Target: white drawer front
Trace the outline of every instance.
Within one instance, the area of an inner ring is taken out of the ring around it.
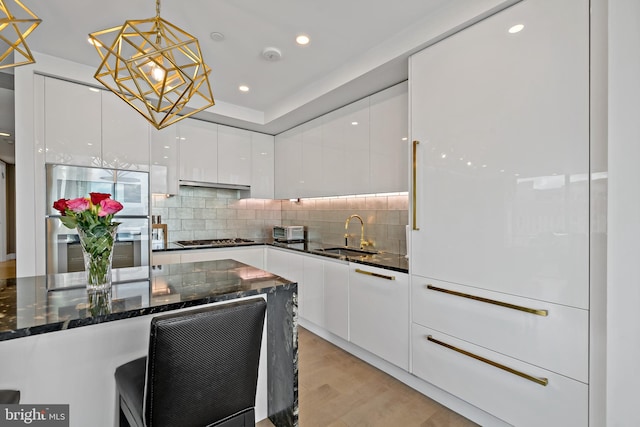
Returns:
[[[409,297],[409,278],[407,274],[354,263],[350,263],[349,282],[349,316],[350,338],[351,342],[400,367],[408,371],[409,351]]]
[[[588,379],[588,311],[580,309],[444,282],[412,276],[412,304],[413,321],[427,327],[456,337],[541,367],[586,383]],[[523,311],[519,308],[543,310],[547,312],[546,316],[538,315]],[[470,296],[453,295],[442,291],[452,291]],[[513,306],[506,307],[495,303],[505,303]],[[486,299],[482,301],[468,297],[476,297]]]
[[[588,385],[502,355],[413,323],[412,328],[413,352],[413,374],[503,420],[518,427],[543,426],[583,427],[588,425]],[[495,363],[532,377],[545,379],[549,382],[544,386],[523,377],[434,342],[427,340],[428,335],[446,345],[451,345]]]

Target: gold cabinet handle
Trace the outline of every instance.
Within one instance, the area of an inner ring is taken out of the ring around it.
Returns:
[[[429,341],[467,356],[495,367],[543,386],[547,386],[549,382],[548,378],[540,377],[536,377],[514,369],[496,362],[477,355],[433,338],[430,334],[426,336]]]
[[[430,285],[425,286],[427,289],[436,291],[473,300],[496,305],[507,308],[525,312],[536,315],[541,316],[548,316],[548,310],[536,309],[520,306],[500,301],[490,299],[469,294],[464,293],[441,288]]]
[[[417,222],[417,148],[419,141],[415,140],[413,141],[412,168],[412,229],[417,231],[419,228]]]
[[[381,278],[388,280],[395,280],[395,276],[389,276],[377,273],[367,271],[357,268],[356,267],[355,272],[376,277]]]

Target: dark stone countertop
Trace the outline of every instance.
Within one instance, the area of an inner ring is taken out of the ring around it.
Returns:
[[[113,285],[110,293],[89,293],[86,289],[84,272],[0,280],[0,341],[79,327],[194,306],[253,295],[274,293],[280,290],[297,289],[297,284],[263,270],[232,260],[225,260],[117,269],[113,270]]]
[[[207,247],[201,248],[195,247],[185,248],[171,242],[166,249],[154,249],[153,252],[166,252],[180,250],[184,251],[209,249],[221,249],[235,247],[241,247],[265,245],[307,253],[361,264],[390,270],[408,274],[409,265],[408,260],[404,255],[392,253],[381,252],[358,256],[335,255],[322,251],[327,248],[335,248],[339,246],[312,242],[288,243],[280,242],[276,242],[271,239],[253,239],[254,241],[250,243],[243,243],[232,245],[226,245],[215,247]]]

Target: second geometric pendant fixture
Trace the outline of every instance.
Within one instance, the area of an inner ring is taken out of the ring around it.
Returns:
[[[103,30],[89,34],[90,39],[102,59],[101,63],[94,77],[110,90],[134,108],[158,129],[164,128],[180,120],[215,105],[209,81],[210,68],[204,63],[197,38],[160,17],[160,0],[156,0],[156,17],[142,20],[128,20],[121,26]]]

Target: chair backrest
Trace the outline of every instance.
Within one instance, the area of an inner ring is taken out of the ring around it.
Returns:
[[[218,305],[182,313],[159,316],[152,319],[150,336],[144,404],[144,414],[146,425],[150,427],[171,426],[206,426],[255,406],[255,400],[261,342],[266,306],[266,302],[261,298]]]

